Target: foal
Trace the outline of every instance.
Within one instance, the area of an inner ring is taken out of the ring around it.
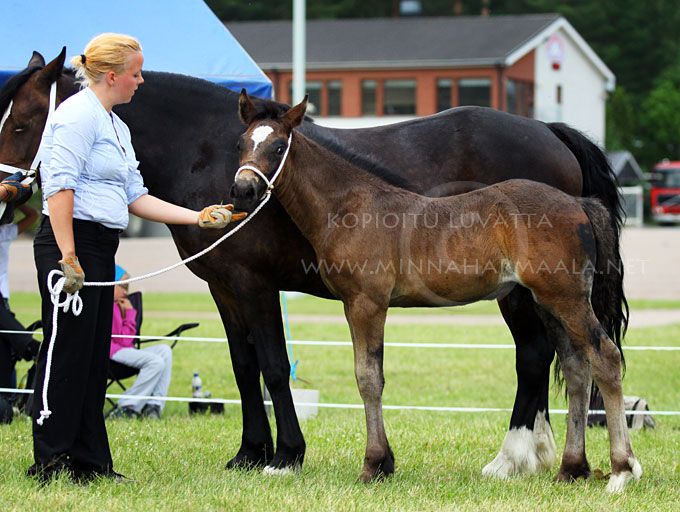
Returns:
[[[595,271],[610,273],[608,249],[614,236],[612,217],[596,199],[577,199],[544,184],[523,180],[512,180],[454,197],[430,198],[393,187],[344,161],[293,129],[303,122],[307,99],[281,116],[275,108],[260,115],[244,90],[239,101],[239,115],[248,128],[239,140],[240,164],[231,195],[238,209],[239,199],[252,197],[258,180],[263,179],[276,196],[315,251],[324,283],[343,302],[353,341],[356,381],[365,406],[367,445],[360,480],[366,482],[394,472],[394,458],[386,436],[382,414],[384,324],[388,306],[452,306],[503,296],[516,286],[529,288],[538,305],[539,313],[554,339],[570,397],[566,444],[557,480],[566,481],[591,475],[585,452],[585,431],[591,373],[603,393],[609,430],[612,476],[606,490],[620,492],[631,478],[640,478],[641,470],[632,450],[625,419],[621,382],[621,350],[606,334],[592,310],[590,299]]]

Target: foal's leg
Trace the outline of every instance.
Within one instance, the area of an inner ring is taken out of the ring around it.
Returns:
[[[389,445],[385,431],[382,410],[382,393],[384,385],[383,362],[384,336],[384,325],[388,306],[378,304],[364,294],[345,301],[345,312],[350,328],[353,342],[355,374],[360,394],[364,402],[367,430],[367,443],[363,468],[359,478],[362,482],[367,483],[378,477],[391,475],[394,471],[394,457]]]
[[[565,380],[569,400],[567,422],[567,431],[564,451],[559,472],[555,479],[559,481],[569,482],[578,478],[587,478],[591,476],[591,471],[586,457],[585,442],[586,425],[589,401],[591,378],[589,364],[583,351],[577,351],[560,322],[549,312],[537,305],[537,312],[543,320],[557,351]]]
[[[482,475],[504,478],[514,475],[532,474],[550,469],[555,462],[556,448],[548,415],[548,399],[551,363],[554,357],[554,349],[547,335],[543,323],[534,310],[535,303],[529,291],[524,287],[516,286],[506,298],[499,301],[499,307],[515,341],[516,353],[517,392],[509,427],[500,451],[493,461],[482,469]]]
[[[619,349],[607,335],[595,316],[589,304],[583,311],[564,311],[561,319],[564,326],[578,350],[582,350],[586,353],[592,369],[593,376],[602,394],[605,406],[610,442],[610,455],[612,467],[612,474],[607,488],[607,492],[621,492],[632,478],[639,479],[642,472],[640,465],[633,453],[626,422],[621,380],[621,355]]]

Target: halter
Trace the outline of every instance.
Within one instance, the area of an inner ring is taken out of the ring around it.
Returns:
[[[57,83],[56,81],[51,84],[49,96],[49,104],[48,113],[43,130],[41,133],[41,141],[32,163],[28,170],[5,164],[0,163],[0,171],[6,172],[13,175],[17,172],[22,172],[25,176],[21,183],[24,185],[31,185],[32,192],[36,192],[38,184],[36,179],[41,161],[41,154],[43,151],[42,135],[50,119],[56,108],[56,95]],[[0,131],[1,131],[11,111],[13,101],[12,99],[0,122]],[[7,202],[0,202],[0,216],[3,214],[6,207]]]
[[[282,170],[286,161],[291,146],[292,138],[292,131],[288,140],[288,141],[286,150],[278,167],[271,180],[271,182],[264,174],[264,173],[255,167],[250,165],[244,165],[238,168],[235,175],[234,180],[236,180],[241,172],[245,170],[251,170],[257,175],[266,183],[267,187],[265,195],[269,196],[274,187],[274,184],[278,176]]]

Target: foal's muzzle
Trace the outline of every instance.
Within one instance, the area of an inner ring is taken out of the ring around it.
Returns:
[[[230,202],[233,203],[235,210],[251,213],[257,205],[266,188],[264,184],[256,177],[239,177],[233,184],[230,191]]]

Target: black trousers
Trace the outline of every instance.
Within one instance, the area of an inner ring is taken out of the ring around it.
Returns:
[[[43,406],[42,396],[48,347],[52,331],[53,306],[47,286],[47,278],[50,271],[59,268],[58,260],[62,259],[48,217],[43,217],[34,240],[34,252],[42,303],[42,315],[44,339],[39,353],[32,415],[35,463],[38,467],[66,454],[73,468],[81,471],[106,473],[112,471],[112,462],[103,414],[111,337],[113,302],[113,287],[84,287],[79,291],[84,305],[81,314],[76,317],[70,312],[59,311],[57,334],[54,345],[48,391],[48,404],[52,413],[40,427],[36,421]],[[76,251],[87,281],[113,281],[115,277],[114,259],[118,244],[120,231],[104,227],[97,223],[74,219],[73,226]]]

